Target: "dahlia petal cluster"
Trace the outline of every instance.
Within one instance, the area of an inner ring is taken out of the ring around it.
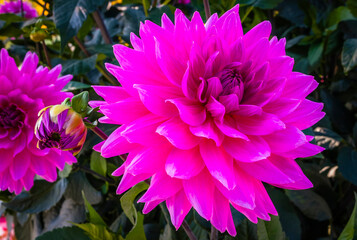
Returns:
[[[37,147],[42,150],[48,148],[56,148],[60,149],[64,151],[68,151],[74,155],[78,154],[82,148],[86,138],[87,129],[83,121],[81,116],[68,106],[64,105],[56,105],[47,107],[40,111],[39,115],[35,128],[35,134],[38,140]]]
[[[23,13],[25,18],[29,19],[34,18],[36,18],[38,15],[36,9],[31,6],[33,5],[25,1],[17,0],[15,1],[5,1],[3,5],[0,6],[0,14],[10,13],[15,14],[21,14],[22,11]]]
[[[111,157],[128,153],[125,163],[112,174],[122,177],[116,193],[122,193],[143,180],[151,178],[149,190],[138,200],[145,203],[144,213],[149,212],[161,202],[166,202],[174,226],[178,229],[192,207],[222,233],[227,230],[230,235],[236,235],[230,205],[256,223],[257,219],[270,220],[269,214],[278,215],[264,187],[263,182],[286,189],[304,189],[313,187],[294,159],[311,156],[321,152],[322,148],[309,143],[313,138],[300,131],[310,127],[323,117],[323,104],[305,99],[319,85],[312,76],[292,71],[294,60],[285,54],[285,39],[270,38],[271,24],[267,21],[260,23],[244,35],[237,5],[220,17],[215,14],[204,24],[197,11],[189,21],[180,10],[176,10],[174,23],[163,14],[161,27],[149,21],[140,26],[140,36],[130,35],[133,49],[122,45],[114,45],[114,53],[120,66],[108,64],[107,69],[120,81],[121,87],[107,86],[94,86],[95,91],[105,100],[92,102],[91,106],[99,106],[104,116],[100,122],[121,125],[103,142],[93,148],[100,151],[103,157]]]
[[[46,106],[60,103],[66,98],[72,96],[72,93],[61,92],[61,89],[71,80],[72,76],[68,75],[62,77],[58,77],[61,71],[61,66],[59,65],[50,70],[41,66],[37,68],[38,62],[37,54],[29,52],[27,53],[20,69],[16,65],[14,59],[10,57],[5,49],[1,49],[0,58],[0,152],[1,159],[0,166],[0,190],[8,190],[17,194],[21,192],[24,187],[28,191],[33,185],[33,181],[36,174],[48,181],[55,181],[57,177],[57,172],[56,168],[63,169],[66,162],[70,164],[76,162],[76,158],[69,152],[63,152],[57,149],[47,149],[41,150],[37,148],[37,140],[34,136],[34,130],[38,116],[38,112]]]

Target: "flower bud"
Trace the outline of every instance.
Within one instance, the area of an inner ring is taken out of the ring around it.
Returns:
[[[69,151],[75,155],[80,151],[84,143],[86,137],[87,129],[80,115],[73,110],[69,106],[61,105],[53,105],[55,106],[50,106],[43,109],[39,112],[39,117],[36,124],[35,129],[35,134],[38,139],[37,147],[41,149],[50,148],[57,148],[65,151]]]
[[[30,34],[30,39],[35,42],[40,42],[44,40],[48,35],[45,31],[41,30],[39,31],[37,31]]]

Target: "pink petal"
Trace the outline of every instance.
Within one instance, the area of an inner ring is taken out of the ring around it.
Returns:
[[[150,186],[143,196],[137,201],[140,202],[150,202],[168,198],[174,195],[183,188],[181,181],[181,180],[168,176],[165,171],[161,171],[153,175],[153,176],[150,183]]]
[[[190,100],[186,98],[178,98],[174,99],[166,100],[174,104],[177,108],[179,112],[182,121],[192,126],[196,126],[200,125],[205,121],[206,117],[206,111],[204,107],[198,102]]]
[[[234,138],[225,138],[223,144],[223,148],[235,159],[239,161],[246,162],[252,162],[261,160],[266,158],[270,156],[270,150],[269,146],[262,137],[256,136],[250,136],[248,141],[240,139]]]
[[[200,153],[198,147],[188,150],[182,150],[175,148],[173,149],[167,158],[165,166],[166,171],[169,176],[181,179],[189,179],[195,176],[202,171],[205,165]]]
[[[162,124],[157,128],[156,132],[165,137],[166,137],[169,142],[176,147],[180,149],[185,150],[191,149],[196,146],[197,146],[200,140],[201,139],[193,135],[190,131],[188,127],[185,123],[183,123],[181,119],[177,117],[176,117],[167,121]]]
[[[178,230],[184,219],[190,210],[192,206],[187,197],[186,196],[185,191],[182,189],[173,196],[167,199],[166,202],[167,208],[170,214],[172,224],[175,226],[176,230]]]
[[[145,173],[149,173],[153,174],[165,164],[166,159],[168,155],[171,150],[171,146],[168,144],[161,144],[163,145],[147,147],[142,150],[138,152],[131,162],[127,166],[125,171],[135,176],[141,174]]]
[[[125,126],[126,125],[123,125],[124,127],[120,127],[113,132],[108,138],[103,145],[101,149],[101,155],[106,158],[122,155],[122,154],[127,153],[134,149],[138,147],[138,144],[133,144],[128,142],[121,134],[121,133]]]
[[[285,87],[281,96],[288,97],[299,99],[303,99],[309,95],[318,85],[319,84],[315,81],[313,76],[307,75],[301,73],[295,72],[293,72],[289,77],[287,80]]]
[[[209,99],[207,105],[206,103],[206,108],[209,113],[210,111],[211,116],[216,120],[219,122],[222,122],[225,114],[225,109],[224,105],[223,105],[214,98],[211,96]]]
[[[30,155],[31,156],[28,152],[24,152],[24,151],[13,157],[12,164],[10,168],[10,172],[12,177],[15,181],[21,179],[26,173],[27,172],[30,165],[31,159]]]
[[[271,25],[269,21],[265,21],[260,23],[254,27],[243,36],[243,42],[244,46],[248,46],[262,38],[269,38],[271,31]]]
[[[141,144],[142,145],[149,146],[159,144],[165,141],[165,138],[164,138],[156,132],[157,127],[166,120],[165,118],[151,114],[148,114],[138,119],[127,125],[121,133],[122,136],[126,138],[128,142]],[[150,139],[150,141],[147,140]]]
[[[160,87],[147,85],[143,85],[135,84],[134,88],[138,90],[139,95],[142,102],[149,111],[157,115],[166,117],[170,117],[174,116],[178,114],[177,109],[171,104],[164,101],[169,98],[174,98],[181,97],[176,88],[172,87]]]
[[[130,98],[114,103],[100,106],[100,111],[108,117],[122,124],[129,123],[132,121],[149,113],[149,112],[146,108],[139,100],[140,99],[133,98]],[[132,110],[135,109],[135,111]]]
[[[183,184],[186,195],[188,199],[194,208],[201,216],[207,220],[211,219],[213,211],[213,199],[215,187],[213,181],[211,180],[211,176],[208,171],[204,169],[201,173],[196,176],[192,178],[187,180],[183,180]]]
[[[216,146],[220,146],[222,143],[224,139],[224,137],[223,133],[219,130],[214,122],[211,118],[207,118],[203,125],[197,126],[190,126],[189,128],[192,133],[193,134],[198,137],[201,137],[214,140],[216,142]]]
[[[250,175],[262,181],[272,184],[285,184],[294,182],[294,180],[290,178],[290,176],[284,173],[267,159],[266,159],[251,163],[238,162],[238,166],[241,168]]]
[[[269,145],[273,153],[274,152],[286,152],[294,149],[306,143],[307,141],[306,137],[298,128],[288,125],[287,125],[285,129],[278,131],[275,132],[269,135],[264,136],[264,138]]]
[[[222,147],[218,148],[213,141],[208,140],[200,142],[200,152],[203,159],[211,175],[224,185],[228,189],[232,189],[236,186],[233,170],[233,158],[225,152]]]
[[[323,103],[317,103],[306,99],[301,102],[301,103],[296,109],[295,111],[288,115],[283,118],[284,122],[288,123],[296,127],[301,130],[308,129],[306,128],[310,127],[316,123],[325,116],[325,113],[321,112],[321,111],[323,107]]]
[[[130,97],[130,96],[124,88],[115,86],[93,86],[93,88],[97,94],[104,98],[104,100],[108,103],[112,103],[123,100]]]
[[[211,218],[211,222],[214,227],[222,233],[226,230],[227,226],[228,215],[231,215],[230,206],[229,201],[222,195],[218,189],[215,189],[215,191],[213,199],[214,202],[213,207],[213,213]]]
[[[229,137],[236,138],[240,138],[245,140],[249,140],[248,137],[239,131],[238,131],[236,126],[237,126],[236,122],[231,116],[227,115],[224,118],[223,122],[214,121],[219,130],[224,134]]]
[[[266,113],[262,113],[261,115],[254,115],[250,117],[236,116],[237,115],[234,116],[237,123],[237,126],[238,130],[244,134],[251,135],[266,135],[270,134],[274,132],[285,128],[285,124],[278,118],[274,115]]]

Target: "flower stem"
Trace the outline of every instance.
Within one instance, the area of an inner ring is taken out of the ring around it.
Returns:
[[[203,0],[204,7],[206,18],[207,21],[211,15],[210,7],[209,2],[209,0]]]
[[[100,30],[104,40],[106,44],[113,44],[113,43],[111,39],[108,31],[105,25],[101,15],[99,11],[100,10],[95,10],[97,11],[93,12],[93,17],[97,25]]]
[[[189,225],[186,221],[185,219],[182,224],[182,226],[190,240],[197,240],[197,238],[192,231]]]
[[[96,66],[98,69],[102,74],[108,81],[109,82],[113,85],[118,85],[114,79],[109,75],[107,71],[103,66],[98,63],[97,62]],[[75,35],[74,40],[79,47],[86,56],[86,57],[90,57],[91,55],[89,51],[87,50],[85,46],[77,36],[76,37]]]
[[[97,177],[102,180],[107,182],[111,185],[115,186],[117,185],[115,181],[112,179],[104,176],[94,171],[87,167],[79,165],[75,165],[75,167],[76,167],[84,172],[85,172]]]
[[[253,5],[249,7],[245,13],[246,14],[242,17],[241,22],[242,24],[244,21],[250,13],[254,8],[254,6]]]
[[[44,41],[41,42],[43,49],[44,53],[48,67],[51,68],[52,68],[49,55],[46,45]]]
[[[216,228],[212,225],[211,226],[210,240],[218,240],[218,232]]]

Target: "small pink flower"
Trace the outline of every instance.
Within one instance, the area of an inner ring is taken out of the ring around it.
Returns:
[[[49,149],[41,150],[37,148],[37,140],[34,136],[34,130],[38,116],[38,112],[46,106],[60,103],[66,98],[73,95],[70,93],[61,92],[61,90],[73,77],[69,75],[58,78],[61,71],[61,66],[57,66],[51,70],[41,66],[37,68],[38,62],[38,56],[34,53],[28,52],[19,70],[14,60],[10,57],[5,49],[1,49],[0,58],[0,154],[1,158],[0,167],[0,190],[7,190],[19,194],[24,187],[28,191],[33,185],[33,181],[36,174],[48,181],[55,181],[57,177],[57,172],[56,168],[63,169],[65,163],[72,163],[76,162],[76,158],[69,152],[63,152],[57,149]]]
[[[37,17],[38,15],[35,8],[32,7],[31,4],[30,4],[25,1],[18,0],[14,1],[5,1],[0,7],[0,14],[10,13],[15,14],[21,14],[22,11],[23,13],[25,18],[29,19]]]
[[[173,225],[178,228],[192,207],[204,218],[208,220],[221,232],[228,231],[232,236],[236,233],[230,209],[231,205],[256,224],[258,218],[270,220],[269,214],[278,215],[276,210],[267,193],[262,182],[286,189],[305,189],[313,186],[293,159],[311,156],[321,152],[322,148],[309,143],[313,138],[300,131],[313,125],[325,115],[321,110],[324,105],[305,99],[319,85],[312,76],[292,71],[294,60],[285,54],[285,39],[270,38],[271,24],[267,21],[260,23],[244,35],[237,5],[219,18],[216,13],[204,24],[198,12],[194,13],[191,21],[178,9],[175,14],[174,25],[167,16],[163,14],[161,27],[149,21],[140,26],[140,38],[132,33],[131,38],[133,49],[120,45],[114,45],[114,53],[120,65],[107,64],[107,68],[118,80],[123,87],[95,86],[95,91],[104,98],[104,102],[92,102],[91,106],[99,106],[104,116],[100,122],[121,125],[108,139],[95,147],[105,158],[129,153],[126,162],[112,174],[116,176],[123,175],[116,193],[121,194],[139,182],[151,178],[150,187],[139,201],[145,203],[144,213],[148,212],[165,200]]]

